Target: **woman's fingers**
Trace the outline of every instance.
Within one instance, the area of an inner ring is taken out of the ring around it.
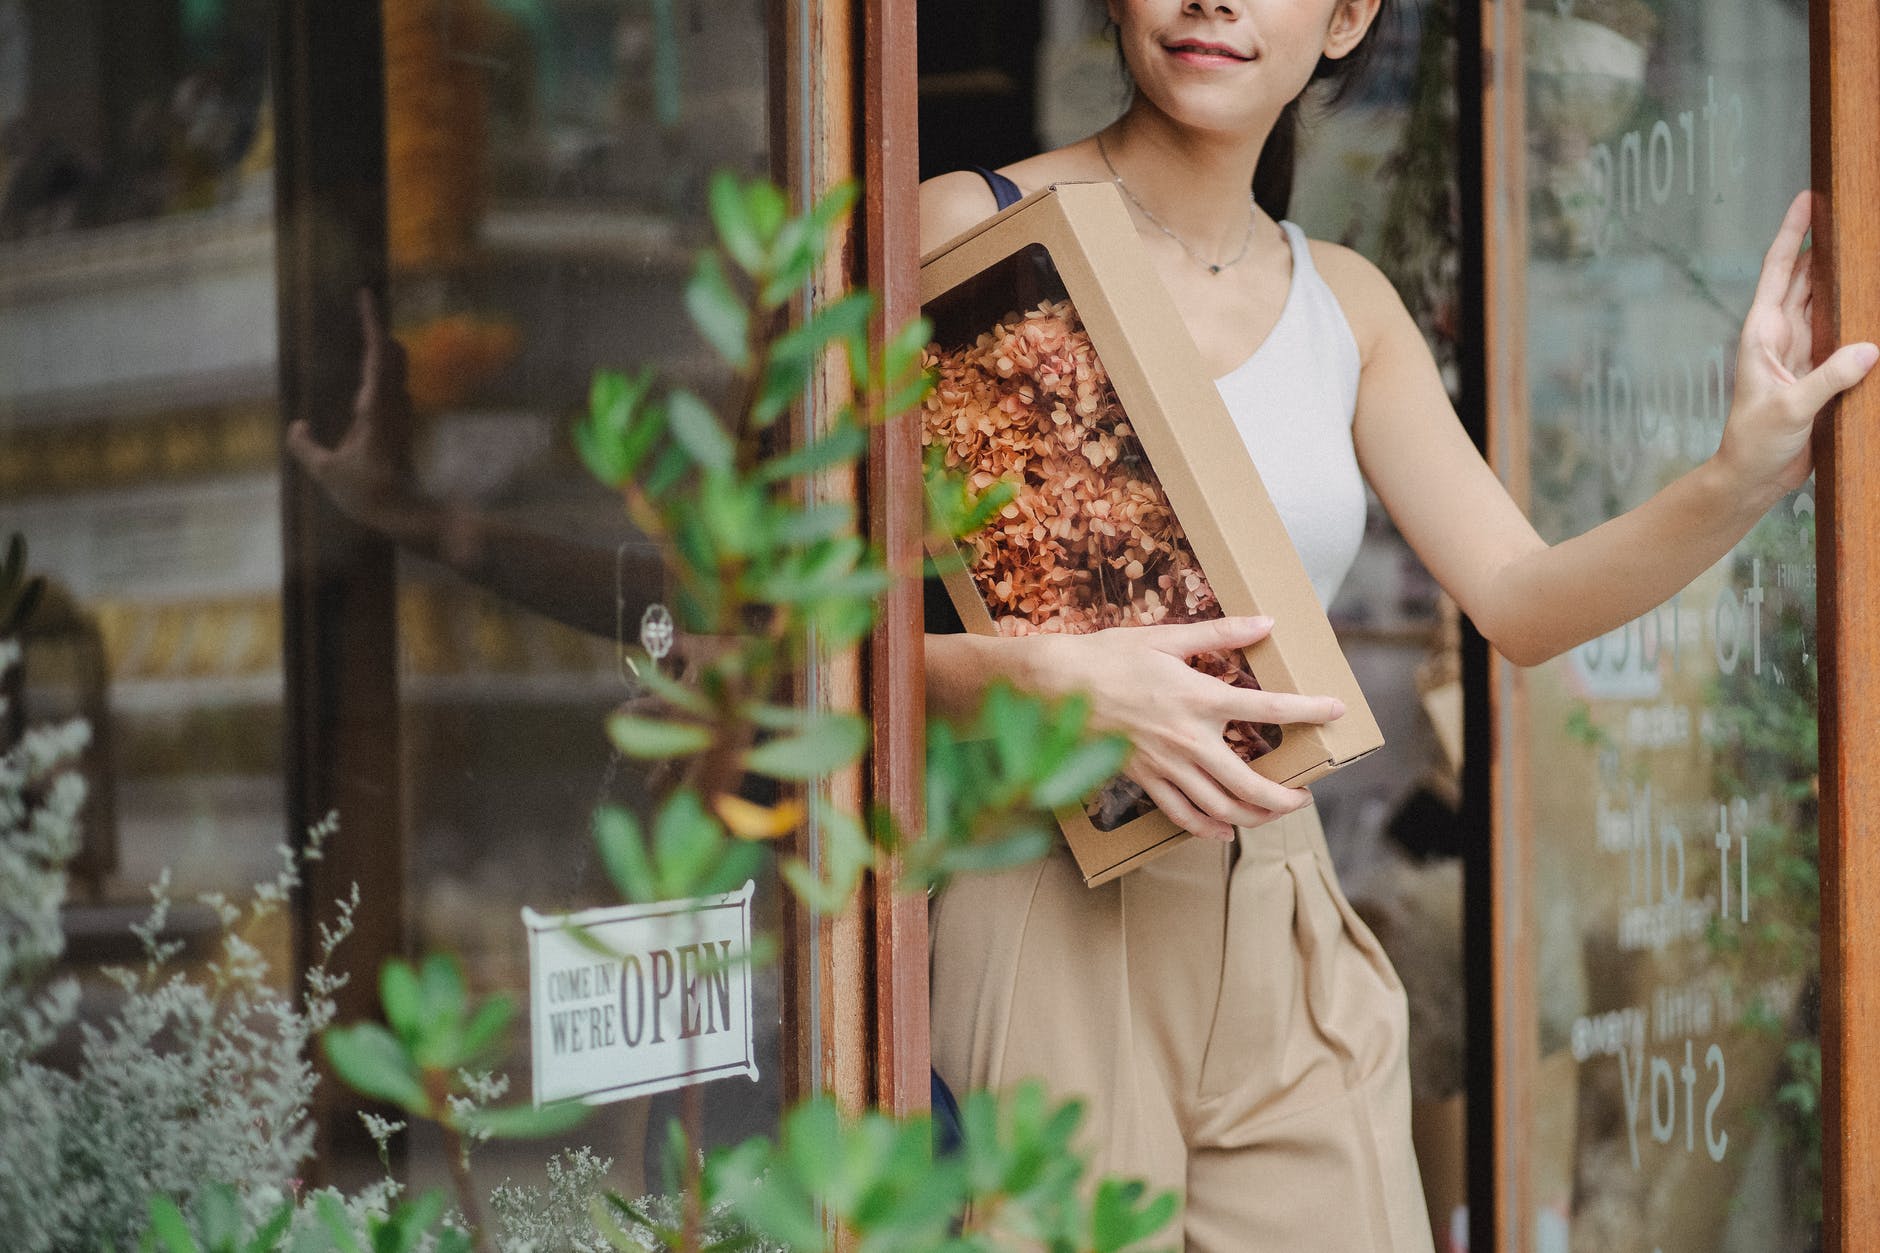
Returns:
[[[1192,756],[1192,760],[1164,770],[1209,816],[1251,827],[1280,813],[1290,813],[1313,800],[1306,788],[1291,788],[1266,777],[1238,757],[1224,741],[1216,741]],[[1204,779],[1211,792],[1190,785],[1195,778]],[[1213,801],[1217,793],[1221,801]]]
[[[1224,722],[1249,722],[1257,724],[1297,725],[1304,724],[1324,725],[1342,717],[1346,710],[1344,702],[1335,696],[1311,695],[1241,688],[1221,683],[1222,690],[1216,694],[1210,712]]]
[[[1175,657],[1185,658],[1208,652],[1244,648],[1266,638],[1274,625],[1270,616],[1226,617],[1191,623],[1128,628],[1133,640]]]
[[[1794,396],[1798,413],[1812,417],[1838,395],[1864,379],[1880,358],[1880,347],[1868,342],[1859,342],[1842,346],[1819,366],[1794,383]]]
[[[1790,284],[1796,262],[1809,228],[1812,208],[1810,193],[1803,191],[1792,201],[1764,259],[1753,303],[1773,307],[1780,304]]]
[[[1182,829],[1200,837],[1225,841],[1233,839],[1234,829],[1231,824],[1208,816],[1193,804],[1181,791],[1165,778],[1148,772],[1132,774],[1161,812]]]

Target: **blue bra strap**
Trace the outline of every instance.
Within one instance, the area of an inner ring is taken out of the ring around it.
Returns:
[[[1023,198],[1023,192],[1014,182],[1005,176],[994,171],[980,166],[969,167],[984,179],[995,196],[998,208],[1002,210],[1016,203]]]

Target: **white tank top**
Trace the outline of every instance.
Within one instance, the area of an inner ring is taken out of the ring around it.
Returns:
[[[1313,265],[1304,233],[1294,223],[1281,222],[1292,247],[1292,282],[1278,321],[1252,355],[1216,383],[1323,605],[1331,605],[1355,558],[1365,527],[1365,495],[1351,433],[1362,363],[1355,337],[1333,292]]]

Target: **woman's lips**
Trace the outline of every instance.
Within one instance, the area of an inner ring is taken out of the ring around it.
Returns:
[[[1180,43],[1164,47],[1171,56],[1187,64],[1205,67],[1226,67],[1244,64],[1253,59],[1220,45],[1193,43]]]

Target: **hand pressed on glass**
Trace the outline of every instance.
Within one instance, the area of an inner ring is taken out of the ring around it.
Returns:
[[[1271,781],[1247,766],[1223,738],[1229,724],[1327,724],[1345,713],[1338,698],[1246,689],[1193,669],[1185,659],[1204,653],[1245,648],[1265,638],[1273,624],[1267,618],[1221,618],[1203,622],[1101,630],[1088,634],[1039,636],[1025,654],[1023,686],[1051,695],[1085,692],[1091,704],[1093,729],[1121,731],[1130,736],[1136,748],[1126,772],[1172,820],[1195,835],[1231,840],[1234,826],[1255,826],[1310,803],[1310,793]]]
[[[1793,200],[1764,260],[1754,299],[1744,324],[1737,354],[1735,402],[1725,429],[1717,458],[1735,474],[1745,493],[1765,507],[1803,483],[1812,471],[1811,437],[1816,416],[1837,395],[1861,380],[1880,358],[1880,348],[1865,341],[1842,346],[1817,367],[1813,361],[1811,252],[1803,247],[1812,217],[1812,194],[1804,191]]]

